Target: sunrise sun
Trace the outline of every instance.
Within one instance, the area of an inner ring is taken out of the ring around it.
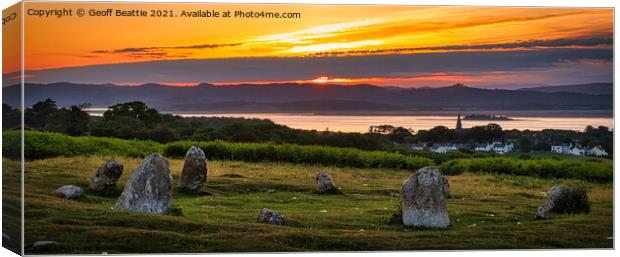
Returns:
[[[312,82],[317,83],[325,83],[329,82],[329,77],[325,76],[320,76],[322,77],[317,77],[317,78],[312,80]]]

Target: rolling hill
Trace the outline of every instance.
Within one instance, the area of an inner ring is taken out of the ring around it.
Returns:
[[[599,110],[610,110],[613,105],[613,94],[587,94],[571,92],[542,92],[534,90],[508,90],[472,88],[460,84],[438,88],[387,88],[370,85],[338,85],[332,84],[324,85],[287,83],[275,84],[246,84],[219,86],[204,84],[192,87],[178,87],[156,84],[146,84],[138,86],[120,86],[108,84],[99,85],[66,83],[53,83],[49,84],[25,84],[26,106],[48,98],[55,99],[60,106],[84,103],[90,103],[92,107],[106,107],[117,103],[140,100],[163,111],[264,112],[312,112],[345,110],[370,111],[448,110],[466,108],[472,110],[545,110],[549,109],[570,110],[594,109]],[[14,106],[18,105],[19,85],[4,87],[4,102]]]
[[[590,83],[588,84],[562,85],[558,86],[550,86],[527,88],[523,88],[518,90],[533,91],[549,93],[565,92],[587,94],[613,94],[613,83]]]

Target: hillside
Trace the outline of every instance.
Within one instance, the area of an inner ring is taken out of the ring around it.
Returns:
[[[567,92],[573,93],[588,94],[598,95],[601,94],[613,94],[613,83],[591,83],[587,84],[564,85],[556,86],[550,86],[527,88],[523,88],[518,90],[532,91],[548,93]]]
[[[261,85],[247,84],[220,86],[205,84],[192,87],[176,87],[157,84],[148,84],[137,86],[119,86],[107,84],[98,85],[63,83],[51,84],[25,84],[26,106],[51,97],[61,106],[83,103],[90,103],[94,107],[106,107],[115,103],[140,100],[160,110],[171,111],[190,111],[237,112],[241,111],[260,112],[311,112],[348,110],[367,111],[380,111],[391,110],[396,111],[457,109],[500,109],[521,110],[544,109],[595,109],[602,110],[611,109],[613,104],[613,94],[596,95],[566,92],[555,92],[549,93],[526,90],[493,90],[468,87],[458,84],[453,86],[438,88],[386,88],[370,85],[353,85],[279,84],[267,84]],[[19,86],[4,87],[5,98],[4,102],[15,106],[19,90]]]

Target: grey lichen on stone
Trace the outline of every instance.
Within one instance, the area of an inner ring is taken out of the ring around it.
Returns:
[[[80,198],[84,193],[83,189],[77,186],[73,185],[65,185],[55,190],[55,194],[66,199],[73,200]]]
[[[191,192],[195,192],[200,190],[207,179],[208,169],[206,159],[205,152],[196,146],[192,146],[187,152],[185,157],[184,164],[181,176],[180,183],[181,188]]]
[[[172,196],[172,176],[169,169],[168,161],[161,155],[154,153],[146,157],[140,165],[133,172],[126,183],[123,191],[116,203],[116,209],[138,212],[161,214],[166,213],[171,206]]]
[[[123,172],[124,168],[122,164],[115,160],[108,160],[101,165],[97,170],[96,174],[92,177],[90,181],[89,188],[92,191],[108,195],[111,194],[116,193],[117,189],[116,183],[121,176]]]
[[[330,175],[323,171],[319,171],[315,176],[315,189],[317,193],[322,194],[331,194],[338,193],[339,191],[335,183]]]
[[[280,212],[270,210],[266,208],[262,208],[259,213],[257,218],[257,222],[262,223],[280,225],[284,224],[284,216],[279,213]]]
[[[402,195],[402,218],[403,224],[407,226],[435,228],[444,228],[449,226],[450,222],[446,206],[445,197],[446,194],[444,184],[444,179],[441,175],[438,170],[432,167],[424,167],[419,170],[407,180],[403,183],[401,195]]]

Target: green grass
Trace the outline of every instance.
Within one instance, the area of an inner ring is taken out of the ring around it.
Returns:
[[[587,215],[555,215],[551,220],[533,220],[536,208],[543,204],[545,191],[554,184],[579,182],[563,179],[549,179],[501,174],[474,174],[466,172],[449,178],[453,197],[446,202],[452,223],[449,228],[438,230],[422,229],[413,231],[388,221],[397,208],[399,198],[388,195],[399,192],[402,181],[413,175],[411,171],[399,169],[366,169],[290,163],[256,163],[233,161],[210,161],[206,190],[210,195],[192,196],[181,193],[175,188],[173,207],[183,209],[183,216],[137,214],[114,210],[115,197],[102,197],[90,194],[76,202],[53,196],[53,190],[61,185],[72,184],[85,187],[98,166],[111,156],[93,156],[59,157],[26,162],[26,229],[26,253],[35,253],[31,246],[35,241],[48,240],[60,242],[62,246],[55,251],[63,253],[82,253],[225,252],[361,250],[455,249],[576,248],[612,248],[613,242],[613,189],[611,184],[587,183],[593,211]],[[313,193],[313,176],[317,170],[327,170],[344,193],[336,195],[320,195]],[[256,223],[257,212],[264,207],[279,211],[289,220],[285,226]],[[126,167],[119,183],[120,188],[141,160],[134,158],[115,155]],[[178,181],[183,160],[171,159],[170,164],[174,179]],[[4,159],[5,165],[14,166],[19,162]]]
[[[21,254],[21,233],[22,229],[21,224],[21,190],[22,184],[20,173],[21,175],[21,168],[18,162],[13,162],[3,161],[2,166],[2,233],[8,237],[5,239],[3,235],[2,246],[16,253]]]

